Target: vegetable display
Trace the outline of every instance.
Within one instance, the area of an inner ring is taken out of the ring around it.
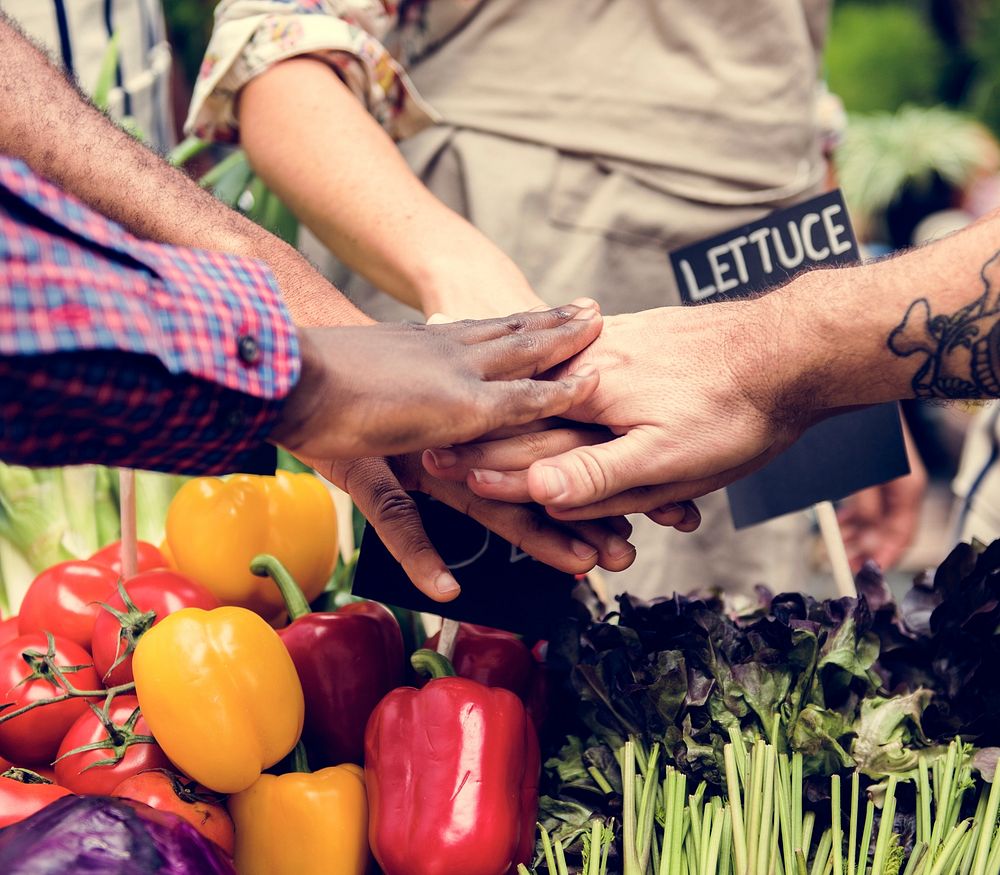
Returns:
[[[467,679],[454,677],[450,664],[435,652],[421,649],[413,657],[415,668],[428,670],[433,678],[423,689],[401,688],[386,695],[373,714],[366,733],[365,773],[370,805],[370,842],[374,856],[388,875],[500,875],[531,858],[537,805],[538,745],[535,731],[520,700],[508,690],[487,687]]]
[[[877,569],[867,566],[857,578],[859,597],[824,601],[758,589],[758,600],[738,611],[713,598],[676,597],[649,602],[622,596],[614,612],[596,619],[583,604],[543,641],[459,623],[454,637],[453,664],[436,652],[438,634],[416,648],[414,617],[350,597],[351,557],[335,568],[334,512],[328,489],[310,474],[192,480],[177,493],[168,513],[166,543],[124,558],[119,542],[58,557],[63,561],[35,570],[17,616],[0,619],[0,873],[238,873],[238,875],[1000,875],[1000,542],[990,547],[959,545],[933,576],[921,576],[897,605]]]

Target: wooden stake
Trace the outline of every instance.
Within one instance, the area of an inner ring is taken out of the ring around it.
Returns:
[[[820,528],[830,561],[839,596],[856,597],[857,592],[846,548],[832,502],[827,501],[814,505],[814,510],[817,516]]]
[[[121,538],[120,542],[122,575],[126,581],[137,574],[137,539],[136,514],[135,470],[119,468],[120,482],[119,496],[120,502]]]

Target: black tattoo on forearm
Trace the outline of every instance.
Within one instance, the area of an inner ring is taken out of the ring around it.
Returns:
[[[1000,397],[1000,253],[996,253],[984,266],[981,273],[984,289],[981,296],[952,315],[932,315],[928,298],[919,298],[911,304],[901,324],[894,329],[887,341],[888,348],[897,356],[921,355],[925,359],[914,375],[912,386],[916,398],[962,399]]]

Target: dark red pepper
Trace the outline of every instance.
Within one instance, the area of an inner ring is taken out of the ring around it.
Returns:
[[[528,699],[538,671],[538,666],[530,650],[519,637],[509,632],[484,626],[462,623],[459,627],[451,660],[457,676],[476,681],[490,687],[500,687],[511,691],[524,701]],[[427,640],[425,647],[436,651],[440,632]]]
[[[369,840],[375,856],[386,875],[505,875],[532,857],[537,809],[537,791],[540,763],[537,737],[520,699],[506,689],[487,687],[475,681],[446,675],[452,666],[437,653],[423,649],[412,656],[415,669],[430,669],[435,676],[422,690],[404,686],[389,693],[373,712],[366,733],[365,775],[369,801]]]
[[[311,613],[304,596],[288,572],[273,556],[261,555],[251,562],[253,574],[271,577],[281,590],[291,623],[278,631],[295,665],[305,695],[305,718],[303,738],[313,768],[351,763],[362,764],[365,726],[372,711],[385,694],[403,682],[405,668],[402,635],[396,619],[388,609],[374,602],[351,603],[333,612]]]

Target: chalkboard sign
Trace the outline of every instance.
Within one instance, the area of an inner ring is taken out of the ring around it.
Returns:
[[[859,263],[860,253],[840,191],[834,191],[671,253],[671,263],[684,303],[693,304],[751,296],[785,283],[801,272],[812,267]],[[740,529],[828,500],[839,500],[851,494],[909,473],[897,403],[879,405],[830,419],[811,428],[797,443],[762,469],[726,489],[735,526]]]
[[[567,615],[571,591],[576,583],[575,578],[539,562],[466,516],[424,495],[414,495],[428,536],[462,587],[462,592],[454,601],[442,604],[427,598],[414,587],[371,526],[365,528],[353,588],[355,595],[400,607],[437,614],[452,619],[500,628],[538,638],[546,637],[553,622]]]

